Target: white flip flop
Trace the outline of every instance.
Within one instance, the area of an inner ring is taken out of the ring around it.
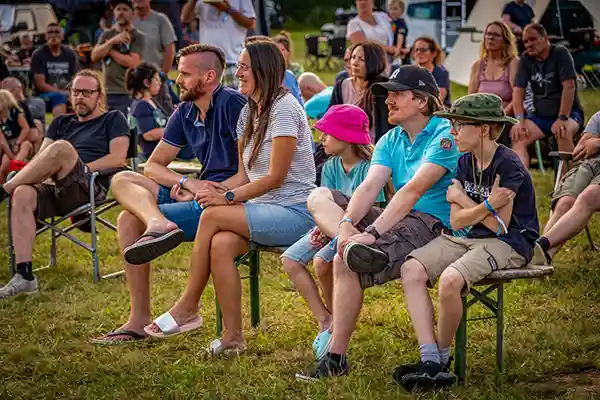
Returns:
[[[222,355],[227,356],[234,355],[238,356],[243,353],[247,350],[246,344],[237,344],[232,347],[227,347],[222,343],[220,339],[214,339],[210,344],[206,351],[209,355],[213,357],[217,357]]]
[[[161,332],[155,332],[149,328],[153,325],[151,324],[145,327],[144,330],[149,336],[162,339],[191,331],[200,328],[203,324],[202,317],[198,316],[194,319],[180,326],[169,312],[166,312],[153,321],[159,328]]]

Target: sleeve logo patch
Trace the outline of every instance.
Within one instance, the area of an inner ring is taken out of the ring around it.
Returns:
[[[453,144],[451,140],[447,138],[444,138],[440,140],[440,147],[445,150],[450,150],[453,146]]]

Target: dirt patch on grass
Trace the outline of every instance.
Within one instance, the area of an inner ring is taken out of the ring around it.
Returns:
[[[528,383],[528,386],[535,392],[542,394],[546,397],[562,395],[568,394],[570,399],[593,399],[600,398],[600,371],[596,369],[555,375],[545,381]]]

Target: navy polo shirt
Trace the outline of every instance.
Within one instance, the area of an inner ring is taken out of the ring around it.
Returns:
[[[199,120],[199,109],[191,102],[182,102],[167,123],[162,140],[171,145],[182,148],[188,145],[203,167],[200,179],[220,182],[236,174],[238,169],[238,159],[236,127],[241,110],[247,102],[246,97],[232,89],[220,86],[213,93],[212,99],[204,121]]]

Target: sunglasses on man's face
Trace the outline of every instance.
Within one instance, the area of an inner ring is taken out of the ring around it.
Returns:
[[[99,92],[99,89],[94,90],[86,89],[79,89],[71,88],[70,91],[71,95],[74,97],[81,95],[85,98],[87,98],[91,97],[94,93]]]

